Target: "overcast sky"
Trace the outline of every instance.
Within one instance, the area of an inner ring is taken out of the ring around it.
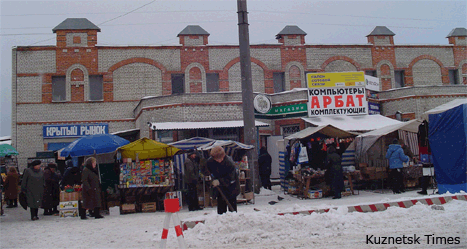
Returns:
[[[237,1],[233,0],[213,1],[180,0],[162,1],[157,0],[99,1],[5,1],[1,0],[0,4],[1,16],[0,22],[1,64],[0,98],[1,103],[0,114],[0,136],[11,136],[11,70],[12,62],[11,51],[13,46],[28,46],[55,45],[55,35],[51,30],[67,18],[86,18],[101,28],[98,38],[98,45],[169,45],[178,44],[177,34],[188,25],[199,25],[209,33],[209,44],[238,44]],[[287,0],[280,1],[264,0],[248,0],[250,44],[278,44],[274,37],[287,25],[297,25],[308,34],[305,38],[306,44],[367,44],[366,36],[377,26],[385,26],[395,33],[395,44],[417,44],[448,45],[446,37],[453,28],[467,26],[467,12],[466,1],[343,1]]]

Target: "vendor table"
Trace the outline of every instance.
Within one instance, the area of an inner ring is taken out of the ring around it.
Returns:
[[[299,182],[298,195],[298,196],[306,199],[307,197],[308,199],[308,192],[310,188],[311,181],[313,180],[317,182],[323,182],[324,180],[324,175],[318,174],[309,175],[305,176],[300,174],[295,174],[294,177]]]
[[[360,171],[355,171],[351,172],[347,172],[343,174],[347,177],[351,191],[352,195],[355,195],[354,191],[353,180],[361,179],[361,176]]]
[[[121,198],[121,203],[137,203],[139,204],[147,202],[156,202],[158,207],[156,208],[159,210],[163,210],[163,202],[165,193],[172,191],[174,186],[172,185],[163,186],[163,185],[158,186],[138,187],[128,187],[124,185],[119,185],[120,194]]]

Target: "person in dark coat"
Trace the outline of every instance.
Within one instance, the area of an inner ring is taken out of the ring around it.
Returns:
[[[340,199],[341,197],[341,193],[344,189],[343,170],[341,164],[341,158],[337,153],[336,148],[333,146],[335,145],[331,145],[327,147],[327,158],[326,160],[327,170],[329,170],[329,176],[331,180],[331,190],[333,191],[334,195],[333,199]]]
[[[44,180],[44,173],[41,167],[41,160],[36,160],[31,163],[31,167],[24,170],[23,177],[21,187],[21,191],[25,193],[27,198],[27,204],[30,209],[31,216],[31,220],[38,220],[38,209],[41,207],[43,198],[45,181]]]
[[[42,207],[44,210],[44,215],[52,215],[58,213],[57,206],[59,205],[60,199],[59,177],[56,173],[57,165],[54,163],[49,163],[47,167],[44,170],[44,182],[45,180],[44,193]]]
[[[404,190],[403,181],[403,173],[402,175],[403,162],[409,162],[409,157],[405,155],[401,147],[398,143],[398,139],[394,139],[391,145],[390,144],[386,154],[386,158],[389,159],[389,163],[390,173],[389,177],[392,183],[392,189],[394,194],[400,194]]]
[[[7,176],[4,183],[5,195],[5,199],[7,203],[7,208],[10,208],[17,207],[18,189],[19,179],[19,175],[15,167],[10,167],[8,170]]]
[[[267,189],[271,190],[271,180],[270,182],[271,169],[272,159],[266,148],[265,146],[261,147],[260,152],[258,159],[259,171],[260,178],[262,185],[265,189]]]
[[[189,211],[203,210],[199,207],[198,197],[198,192],[197,187],[199,179],[199,159],[200,161],[199,155],[195,152],[191,152],[188,156],[184,164],[184,180],[187,185],[188,191],[187,196],[187,200]]]
[[[72,186],[77,185],[81,185],[81,173],[79,168],[78,167],[74,167],[71,159],[66,161],[66,165],[67,167],[63,175],[63,177],[60,184],[60,187],[63,191],[67,185]]]
[[[99,179],[99,175],[97,167],[97,162],[95,157],[90,157],[85,160],[84,167],[82,174],[82,190],[83,208],[91,211],[96,219],[105,218],[100,214],[101,202],[101,189]],[[85,212],[82,212],[81,219],[87,219]]]
[[[240,188],[239,177],[234,164],[233,160],[228,156],[227,157],[224,150],[221,146],[217,146],[212,149],[210,153],[211,157],[207,161],[206,166],[211,175],[212,179],[212,186],[215,188],[219,188],[233,208],[232,212],[237,210],[237,196],[240,192]],[[218,203],[217,208],[218,214],[222,214],[227,212],[228,205],[221,195],[216,198]]]

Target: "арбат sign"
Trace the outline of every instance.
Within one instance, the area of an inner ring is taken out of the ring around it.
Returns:
[[[340,87],[354,87],[365,86],[364,72],[338,72],[334,73],[306,73],[308,88],[319,88]]]
[[[361,87],[332,88],[322,88],[308,89],[308,116],[311,117],[323,116],[338,115],[349,115],[368,114],[368,104],[365,95],[365,86]]]

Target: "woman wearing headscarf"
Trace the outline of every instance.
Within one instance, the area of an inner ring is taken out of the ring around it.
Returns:
[[[85,160],[84,167],[82,174],[82,190],[83,208],[90,210],[90,211],[96,219],[105,218],[100,215],[101,201],[101,189],[99,179],[99,175],[97,167],[97,162],[95,157],[90,157]],[[82,212],[81,219],[87,219],[85,212]]]
[[[10,167],[8,170],[7,176],[5,180],[4,186],[5,192],[5,198],[8,205],[7,208],[10,208],[17,207],[18,188],[19,180],[19,175],[15,167]]]
[[[38,220],[38,210],[40,206],[41,208],[43,198],[44,190],[44,173],[41,167],[41,160],[36,160],[31,163],[31,168],[25,169],[23,176],[21,187],[21,191],[25,193],[27,198],[27,204],[30,209],[31,216],[31,220]]]
[[[49,163],[47,167],[44,170],[44,179],[45,183],[43,200],[42,207],[44,210],[44,215],[52,215],[58,213],[57,207],[59,204],[60,200],[59,177],[56,173],[57,165],[54,163]]]

